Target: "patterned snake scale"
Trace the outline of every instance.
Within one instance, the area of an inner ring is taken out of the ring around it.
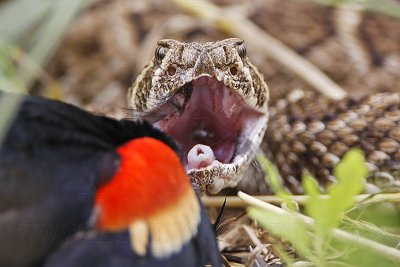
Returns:
[[[267,134],[263,139],[268,119],[258,119],[263,126],[258,126],[251,132],[246,133],[251,142],[244,152],[237,149],[233,164],[220,164],[216,167],[188,171],[192,181],[199,186],[201,190],[216,193],[224,188],[236,186],[249,166],[259,145],[274,162],[282,175],[287,186],[294,192],[301,193],[300,178],[305,169],[316,176],[323,185],[333,181],[332,170],[347,150],[352,147],[359,147],[365,152],[367,164],[375,183],[380,183],[384,186],[398,186],[400,163],[400,93],[381,93],[367,96],[358,100],[347,98],[338,101],[334,101],[315,93],[296,90],[289,93],[287,97],[276,102],[272,107],[268,107],[269,90],[262,76],[245,55],[245,49],[243,40],[232,38],[216,42],[198,43],[184,43],[173,40],[163,40],[159,42],[156,54],[148,65],[146,65],[129,90],[128,100],[136,116],[146,119],[146,115],[156,111],[186,85],[201,77],[213,77],[230,89],[251,109],[265,116],[270,115]],[[237,148],[244,141],[238,140]]]
[[[364,151],[368,168],[370,172],[371,183],[382,188],[400,187],[400,93],[380,93],[367,96],[360,99],[345,98],[339,101],[335,101],[315,93],[295,90],[284,99],[279,100],[270,110],[270,117],[269,128],[263,142],[262,147],[277,166],[286,184],[291,191],[297,193],[302,193],[299,179],[306,170],[315,176],[322,185],[335,181],[331,171],[348,149],[356,146]]]

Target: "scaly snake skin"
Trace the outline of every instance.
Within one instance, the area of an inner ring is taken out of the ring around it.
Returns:
[[[270,109],[271,115],[270,130],[265,140],[264,148],[277,165],[286,183],[292,192],[299,192],[299,180],[303,172],[307,170],[317,177],[324,184],[335,181],[331,171],[350,147],[360,147],[366,154],[367,165],[372,173],[389,173],[393,179],[398,176],[400,165],[400,94],[381,93],[366,97],[358,101],[349,98],[336,102],[324,97],[318,97],[314,94],[301,91],[294,91],[285,99],[279,101]],[[130,89],[128,98],[134,110],[141,116],[141,112],[147,112],[155,109],[172,97],[177,90],[185,84],[203,75],[214,76],[236,92],[252,108],[267,113],[268,88],[263,81],[263,77],[248,60],[239,56],[237,47],[244,42],[238,39],[227,39],[219,42],[197,43],[183,43],[173,40],[163,40],[158,43],[165,54],[163,58],[157,60],[157,54],[142,71]],[[232,172],[226,165],[215,170],[195,171],[189,172],[193,182],[201,187],[213,185],[219,176],[237,182],[243,173],[236,170],[247,167],[255,153],[249,155],[240,164],[235,166],[235,179],[226,175]],[[256,139],[254,144],[259,144],[258,138],[262,138],[266,127],[262,127],[256,135],[248,137]],[[233,65],[237,68],[238,72],[235,76],[229,71]],[[223,187],[235,186],[237,183],[225,183]]]
[[[255,147],[259,146],[265,131],[268,115],[268,108],[269,90],[260,73],[248,60],[243,40],[232,38],[216,42],[198,43],[199,42],[185,43],[169,39],[159,41],[155,56],[143,69],[129,91],[128,100],[137,117],[141,117],[145,114],[159,108],[171,98],[184,85],[200,77],[214,77],[235,92],[249,107],[263,115],[259,124],[253,129],[249,138]],[[226,187],[236,186],[255,154],[255,149],[246,147],[242,156],[231,164],[225,164],[205,169],[188,171],[193,183],[199,186],[200,190],[215,193]]]
[[[400,93],[381,93],[367,96],[357,100],[351,98],[335,101],[311,92],[297,91],[292,92],[285,98],[278,101],[270,110],[269,130],[266,135],[263,147],[278,168],[288,188],[295,193],[303,193],[300,184],[300,179],[305,170],[317,177],[321,185],[336,181],[332,174],[333,168],[340,160],[346,151],[353,147],[361,148],[365,154],[367,167],[370,171],[371,182],[381,188],[400,188]]]

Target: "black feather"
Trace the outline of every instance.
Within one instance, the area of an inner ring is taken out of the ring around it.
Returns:
[[[130,140],[138,137],[149,136],[161,140],[177,151],[177,146],[164,134],[145,122],[119,121],[102,116],[96,116],[74,106],[57,101],[48,100],[38,97],[28,96],[22,98],[21,105],[5,136],[0,151],[0,267],[9,267],[33,266],[37,263],[62,240],[74,233],[85,228],[92,211],[95,191],[97,186],[110,180],[118,166],[119,157],[115,149]],[[8,93],[0,93],[0,97],[5,100],[16,96]]]
[[[81,237],[77,238],[73,238],[64,243],[56,252],[49,257],[48,262],[42,267],[85,267],[89,266],[104,267],[204,267],[209,259],[214,267],[221,267],[221,259],[210,222],[205,211],[204,207],[202,207],[202,219],[198,229],[198,233],[190,242],[185,245],[180,252],[172,255],[168,258],[164,259],[157,259],[150,253],[145,256],[139,256],[133,252],[131,248],[128,231],[116,233],[102,233],[98,232],[85,234]]]

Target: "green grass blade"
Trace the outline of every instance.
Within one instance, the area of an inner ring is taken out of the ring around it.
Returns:
[[[20,95],[16,95],[8,97],[1,97],[1,94],[0,96],[0,147],[1,145],[3,140],[6,135],[9,126],[18,110],[21,101],[21,97]]]
[[[5,39],[10,42],[16,43],[21,41],[24,36],[28,35],[37,28],[39,24],[48,13],[53,1],[51,0],[16,0],[12,1],[7,1],[0,4],[0,26],[1,38]]]

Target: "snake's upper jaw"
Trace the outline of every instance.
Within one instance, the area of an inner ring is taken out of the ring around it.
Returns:
[[[203,76],[192,81],[184,86],[185,90],[173,97],[166,106],[171,107],[171,103],[177,103],[176,110],[155,124],[176,140],[187,157],[185,161],[186,168],[193,181],[203,189],[215,194],[224,187],[235,186],[241,177],[241,171],[247,167],[262,139],[268,119],[267,114],[252,109],[231,89],[215,78]]]

